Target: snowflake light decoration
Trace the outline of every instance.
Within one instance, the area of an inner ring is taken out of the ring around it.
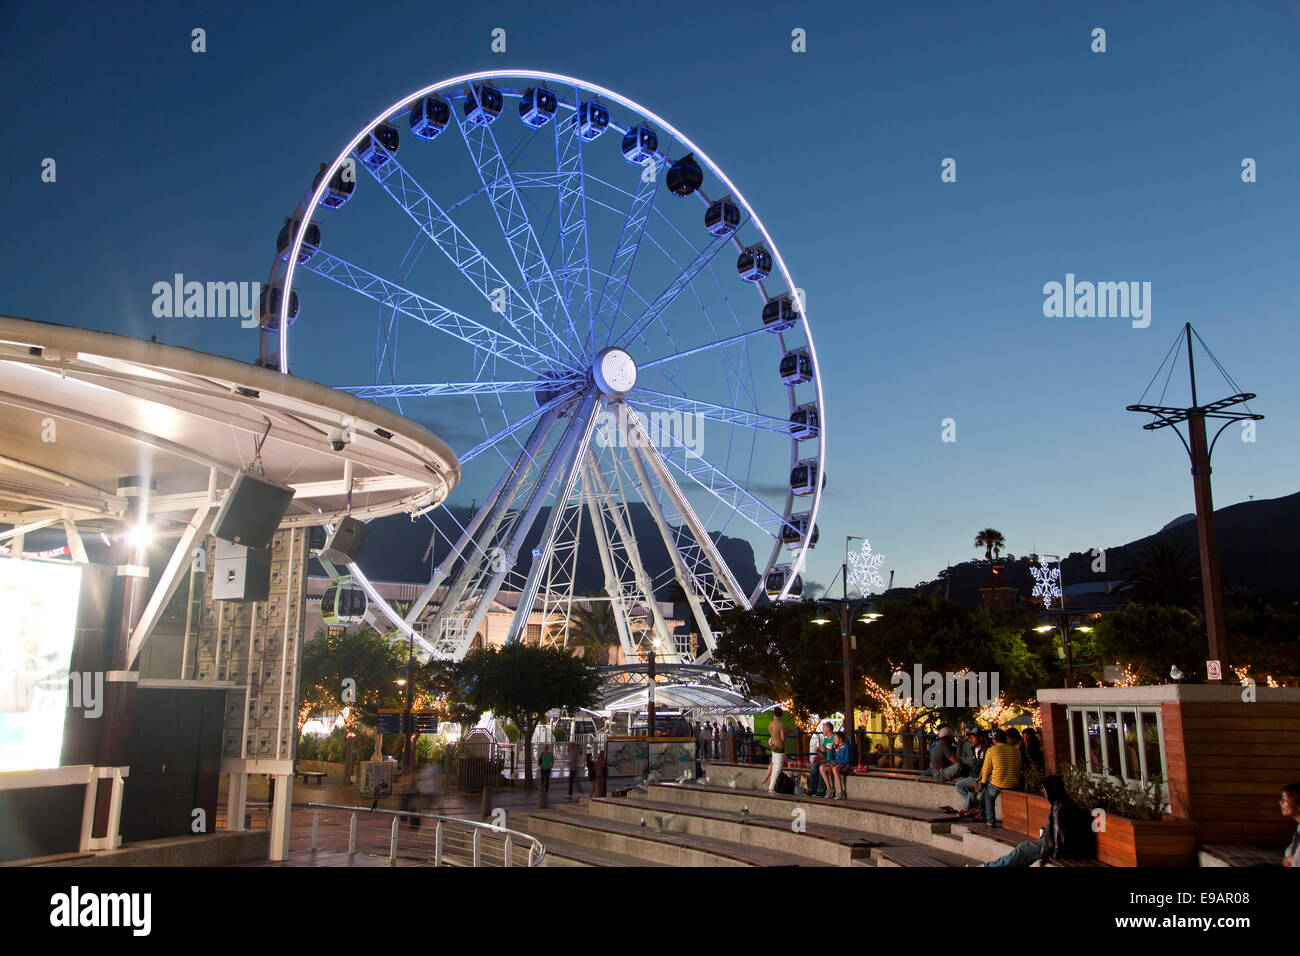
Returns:
[[[1032,597],[1043,597],[1044,609],[1050,609],[1052,605],[1052,598],[1062,598],[1062,591],[1060,585],[1060,578],[1061,574],[1059,566],[1055,567],[1036,565],[1031,565],[1030,570],[1036,582],[1032,593]]]
[[[864,538],[859,552],[848,554],[849,568],[847,579],[848,586],[858,590],[861,596],[866,597],[870,588],[880,588],[884,586],[884,581],[879,571],[885,560],[885,554],[873,554],[869,541]]]

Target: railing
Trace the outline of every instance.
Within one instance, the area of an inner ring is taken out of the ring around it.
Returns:
[[[387,857],[394,866],[399,858],[427,863],[436,866],[520,866],[535,867],[541,865],[545,855],[545,846],[532,835],[496,825],[430,813],[315,803],[307,803],[306,807],[312,810],[312,851],[318,850],[321,825],[348,826],[348,853]],[[418,817],[422,826],[403,828],[402,824]],[[330,819],[323,819],[324,812],[329,812]]]

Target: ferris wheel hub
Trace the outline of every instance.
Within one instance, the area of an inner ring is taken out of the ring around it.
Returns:
[[[609,347],[597,354],[593,369],[593,378],[598,388],[607,396],[620,397],[626,394],[635,386],[637,375],[636,364],[627,352],[615,347]]]

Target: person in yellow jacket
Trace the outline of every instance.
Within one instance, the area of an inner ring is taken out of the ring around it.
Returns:
[[[1019,750],[1008,743],[1006,732],[996,729],[992,735],[994,743],[985,756],[977,790],[988,826],[996,826],[996,799],[1001,790],[1016,789],[1020,786],[1021,764],[1021,755]]]

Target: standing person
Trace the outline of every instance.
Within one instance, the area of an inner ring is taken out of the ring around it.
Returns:
[[[574,794],[575,784],[582,769],[582,755],[578,744],[571,742],[569,746],[568,768],[569,772],[568,790],[568,794],[571,798]]]
[[[768,742],[771,752],[771,762],[766,775],[760,783],[759,788],[766,784],[769,793],[774,793],[777,779],[782,770],[785,757],[786,729],[782,719],[782,709],[776,706],[772,711]]]
[[[697,734],[697,750],[696,755],[697,773],[697,777],[702,775],[702,762],[708,755],[710,740],[710,736],[709,725],[705,722],[701,722],[698,727]]]
[[[585,761],[589,783],[589,792],[592,796],[596,796],[596,771],[595,762],[593,754],[589,751],[586,755]]]
[[[987,825],[991,827],[996,826],[996,799],[1001,790],[1015,790],[1020,784],[1020,752],[1008,743],[1006,732],[996,729],[992,736],[994,743],[985,756],[977,789]]]
[[[1283,866],[1290,868],[1300,868],[1300,783],[1293,783],[1285,786],[1282,790],[1279,805],[1282,815],[1289,818],[1297,823],[1297,829],[1287,849],[1284,853]]]
[[[549,792],[549,783],[554,761],[554,757],[551,745],[545,745],[539,760],[539,767],[541,775],[541,784],[544,791]]]
[[[833,736],[833,724],[829,721],[824,721],[821,726],[820,733],[814,733],[810,742],[810,770],[808,780],[808,795],[813,796],[823,795],[826,791],[825,782],[820,773],[820,765],[829,758],[830,748],[834,745]]]
[[[608,774],[607,760],[607,756],[605,752],[601,751],[598,756],[596,761],[595,768],[599,791],[599,796],[603,797],[607,796],[606,790]]]

